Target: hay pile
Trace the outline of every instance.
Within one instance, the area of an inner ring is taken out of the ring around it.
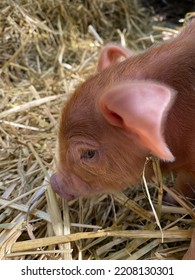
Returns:
[[[193,212],[191,204],[178,197],[181,206],[176,207],[168,206],[161,206],[162,194],[162,181],[149,184],[149,190],[152,195],[151,199],[156,206],[162,230],[160,231],[145,192],[141,186],[115,195],[101,195],[88,199],[80,199],[68,203],[55,195],[52,191],[49,184],[49,177],[55,169],[55,148],[59,111],[63,103],[79,82],[83,81],[85,77],[95,70],[97,58],[101,45],[109,41],[118,41],[136,50],[145,48],[155,41],[162,39],[165,30],[161,29],[154,33],[149,22],[147,11],[135,1],[101,0],[97,1],[67,0],[41,0],[37,1],[27,0],[1,0],[0,5],[0,163],[0,259],[160,259],[181,258],[188,246],[191,233],[188,229],[192,223]],[[168,30],[168,35],[175,34],[177,30]],[[160,243],[164,237],[164,243]]]

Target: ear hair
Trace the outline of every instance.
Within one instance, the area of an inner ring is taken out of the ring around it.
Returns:
[[[97,69],[98,71],[102,71],[111,65],[117,62],[119,62],[122,57],[126,59],[133,55],[133,53],[129,50],[120,46],[112,44],[109,44],[105,46],[101,52],[98,63]]]

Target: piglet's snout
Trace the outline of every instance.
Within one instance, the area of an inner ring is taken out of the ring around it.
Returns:
[[[55,173],[51,176],[50,181],[51,185],[54,191],[60,195],[62,197],[68,200],[71,200],[75,198],[75,196],[69,192],[69,190],[70,186],[69,186],[67,181],[66,181],[65,177],[64,177],[59,173]]]

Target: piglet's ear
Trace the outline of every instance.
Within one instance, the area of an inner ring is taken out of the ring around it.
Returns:
[[[111,124],[126,129],[126,130],[136,134],[139,138],[142,144],[150,151],[161,159],[168,161],[174,161],[174,157],[165,142],[163,135],[163,129],[167,113],[171,106],[175,95],[174,91],[168,87],[151,81],[126,81],[114,86],[103,94],[100,100],[100,108],[106,120]]]
[[[105,46],[102,51],[99,58],[97,69],[99,72],[104,70],[104,69],[117,62],[123,57],[123,58],[127,58],[133,55],[133,53],[129,50],[120,46],[115,45],[113,44],[109,44]]]

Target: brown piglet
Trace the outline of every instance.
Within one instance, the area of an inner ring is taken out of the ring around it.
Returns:
[[[177,37],[155,46],[140,54],[134,56],[131,51],[113,44],[109,44],[103,48],[99,58],[97,72],[77,87],[74,93],[62,108],[59,127],[58,142],[58,170],[51,178],[51,184],[54,190],[61,196],[69,200],[81,196],[85,196],[102,192],[111,192],[123,189],[140,181],[146,157],[153,155],[159,158],[162,172],[168,172],[172,171],[177,174],[174,187],[178,191],[185,196],[193,197],[195,189],[195,21],[191,21],[180,33]],[[195,259],[195,249],[193,254],[188,258]],[[151,173],[148,166],[147,174],[149,178]],[[122,62],[121,57],[125,58]]]

